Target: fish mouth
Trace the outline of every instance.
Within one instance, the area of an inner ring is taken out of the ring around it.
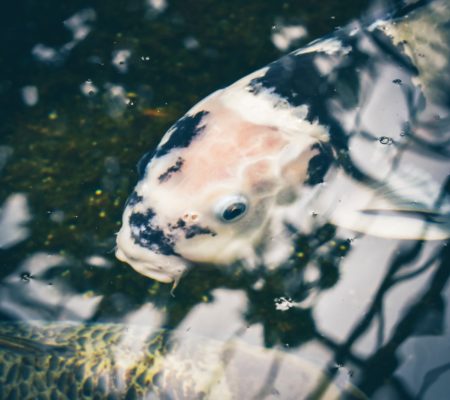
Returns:
[[[125,251],[118,246],[115,254],[117,259],[130,265],[136,271],[145,276],[163,283],[170,283],[175,282],[176,284],[187,269],[187,264],[177,257],[175,256],[165,256],[143,249],[139,252],[145,251],[146,255],[142,254],[139,258],[131,256]]]
[[[188,262],[183,257],[176,253],[171,243],[168,249],[163,246],[158,241],[166,238],[163,231],[158,228],[153,229],[157,234],[149,237],[144,241],[138,240],[140,231],[136,233],[132,231],[132,227],[129,221],[133,215],[131,210],[128,206],[124,213],[122,226],[117,234],[116,241],[116,258],[128,264],[136,271],[145,276],[163,283],[170,283],[174,282],[176,285],[188,267]],[[142,220],[135,228],[146,228]],[[145,242],[145,246],[141,244]]]

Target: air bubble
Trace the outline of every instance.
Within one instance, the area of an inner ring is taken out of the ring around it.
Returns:
[[[384,145],[391,145],[393,143],[393,139],[389,137],[385,136],[383,136],[379,138],[379,142]]]

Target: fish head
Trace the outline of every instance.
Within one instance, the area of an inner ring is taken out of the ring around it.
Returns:
[[[117,236],[117,257],[130,265],[140,273],[163,282],[176,282],[191,263],[228,264],[241,259],[254,266],[257,246],[266,235],[276,206],[286,200],[294,184],[305,179],[309,160],[316,154],[312,144],[318,140],[310,137],[299,142],[292,139],[291,132],[283,131],[283,127],[246,117],[233,106],[223,91],[219,91],[197,105],[170,128],[155,151],[150,155],[143,158],[141,169],[142,175],[125,207],[122,227]]]

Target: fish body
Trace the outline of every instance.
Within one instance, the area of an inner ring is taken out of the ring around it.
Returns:
[[[323,399],[339,399],[345,391],[326,378],[312,363],[282,352],[258,348],[236,341],[222,342],[196,337],[191,334],[122,324],[89,324],[62,322],[36,324],[24,323],[0,323],[0,398],[5,399],[33,400],[38,399],[255,399],[285,398],[306,399],[309,393],[321,389]],[[357,390],[349,387],[348,395],[358,398],[365,398]]]
[[[145,275],[163,282],[177,281],[192,262],[225,265],[239,261],[250,267],[261,264],[274,266],[287,257],[291,235],[286,225],[306,233],[319,224],[330,223],[351,231],[398,239],[443,239],[450,236],[449,200],[442,193],[449,165],[449,151],[445,146],[449,125],[432,118],[438,114],[443,122],[448,120],[450,6],[447,0],[437,0],[424,7],[414,6],[390,20],[381,20],[366,27],[356,23],[308,46],[293,52],[229,86],[212,94],[196,105],[168,130],[156,149],[143,157],[139,165],[140,178],[125,208],[122,227],[117,236],[117,257]],[[441,162],[432,166],[433,171],[421,166],[430,158],[441,157]]]

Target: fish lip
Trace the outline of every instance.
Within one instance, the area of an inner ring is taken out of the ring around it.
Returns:
[[[122,249],[118,247],[116,250],[115,255],[117,259],[130,265],[134,270],[143,275],[163,283],[167,283],[178,282],[181,277],[187,269],[187,265],[180,260],[175,260],[175,258],[167,261],[167,263],[176,264],[174,269],[172,266],[172,271],[168,270],[161,265],[159,265],[151,260],[142,259],[138,259],[130,256]],[[158,254],[154,254],[155,258],[157,258]]]
[[[181,256],[176,254],[170,255],[162,254],[145,247],[139,245],[133,240],[130,226],[128,221],[132,211],[131,207],[126,207],[123,217],[123,224],[116,237],[116,250],[115,254],[117,259],[126,263],[139,273],[145,276],[163,283],[169,283],[173,282],[177,283],[189,267],[189,261],[185,259]]]

